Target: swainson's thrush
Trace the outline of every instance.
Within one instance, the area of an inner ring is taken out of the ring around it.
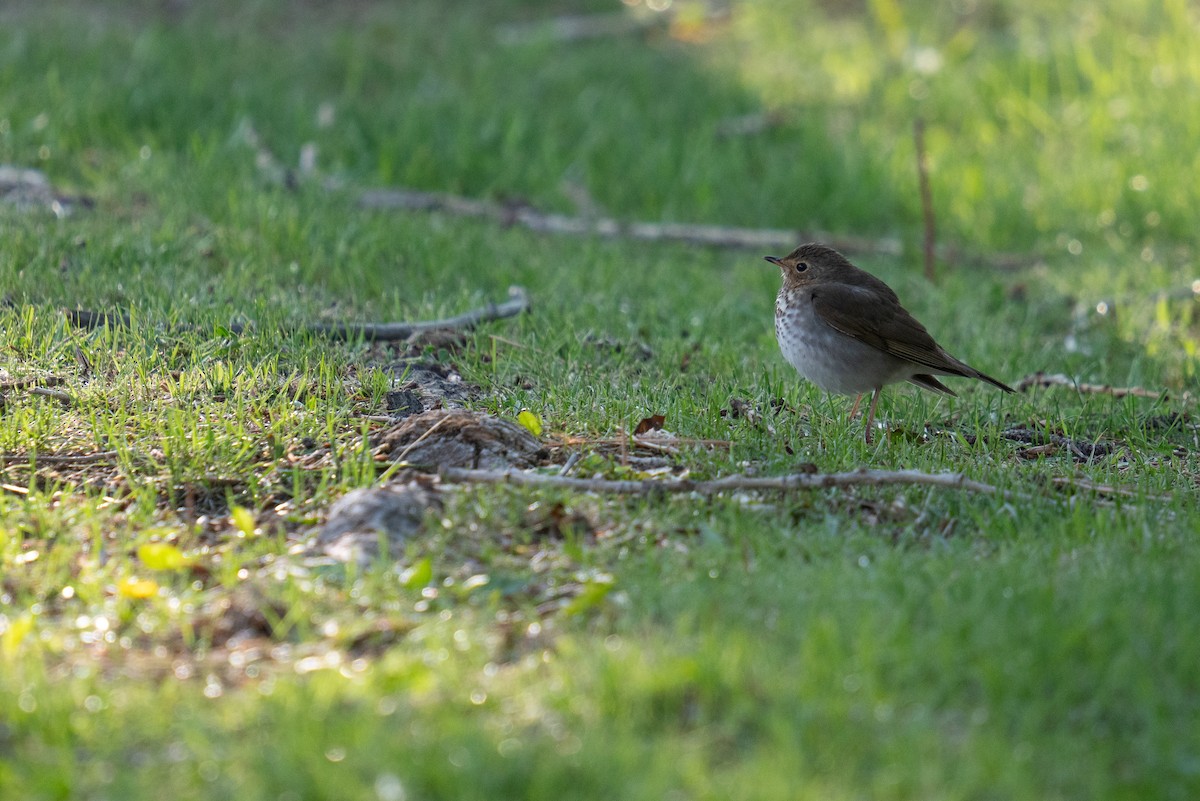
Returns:
[[[947,353],[901,304],[893,290],[879,279],[851,264],[843,255],[830,248],[815,243],[800,246],[783,258],[764,257],[781,269],[783,283],[776,300],[775,331],[783,356],[802,376],[826,391],[857,396],[851,415],[855,414],[865,392],[874,392],[866,418],[866,441],[871,442],[871,427],[881,390],[887,384],[905,381],[942,394],[956,394],[933,376],[938,375],[980,379],[1011,393],[1011,387],[975,369]]]

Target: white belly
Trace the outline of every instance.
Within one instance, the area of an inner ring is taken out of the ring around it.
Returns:
[[[921,371],[913,364],[885,353],[837,331],[817,316],[812,306],[810,292],[798,297],[794,294],[785,314],[780,312],[784,305],[782,296],[776,301],[776,332],[781,351],[786,360],[806,379],[829,392],[851,395],[872,391],[886,384],[902,381]]]

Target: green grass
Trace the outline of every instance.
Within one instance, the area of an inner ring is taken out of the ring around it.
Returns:
[[[1200,650],[1188,626],[1200,604],[1194,406],[1198,338],[1192,284],[1197,14],[1183,2],[1083,3],[734,3],[729,17],[701,23],[700,4],[682,4],[674,29],[570,43],[499,44],[497,26],[570,12],[619,10],[612,2],[276,4],[13,3],[0,7],[0,162],[42,169],[60,191],[94,199],[65,218],[0,203],[0,376],[6,383],[0,437],[0,797],[437,798],[1187,799],[1200,791]],[[600,445],[654,413],[679,437],[728,441],[728,448],[684,446],[673,465],[697,477],[878,468],[960,472],[1013,493],[1012,498],[898,486],[761,496],[616,498],[505,487],[455,487],[402,554],[364,569],[311,559],[301,549],[336,498],[379,477],[370,446],[401,349],[288,333],[300,321],[434,318],[499,298],[515,283],[530,290],[532,312],[473,332],[459,352],[424,354],[454,366],[476,390],[471,407],[512,418],[524,407],[539,414],[552,437],[589,440],[576,475],[627,475],[615,451]],[[451,216],[362,211],[353,189],[389,185],[529,202],[540,209],[576,213],[564,182],[580,185],[612,217],[797,228],[902,240],[903,257],[860,256],[954,354],[1011,384],[1034,370],[1166,392],[1159,400],[1037,388],[1011,397],[959,381],[953,400],[893,387],[880,404],[890,433],[867,445],[847,403],[801,383],[779,355],[769,320],[779,275],[754,252],[551,236]],[[919,275],[920,216],[911,131],[915,116],[926,120],[939,238],[967,253],[1028,253],[1019,271],[943,263],[936,285]],[[1042,454],[1002,435],[1022,427],[1112,447],[1092,461]],[[58,309],[127,308],[131,327],[81,332]],[[194,565],[156,573],[137,554],[149,542],[175,543]],[[774,123],[758,134],[718,136],[728,118],[765,111]],[[33,463],[39,455],[116,451],[98,464]],[[12,385],[55,377],[71,404]],[[279,179],[313,145],[319,175]],[[130,597],[132,578],[155,580],[151,598]],[[733,397],[761,412],[758,420],[729,414]],[[253,322],[247,335],[228,335],[230,321]]]

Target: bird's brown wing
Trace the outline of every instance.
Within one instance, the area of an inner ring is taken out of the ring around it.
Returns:
[[[865,287],[843,284],[823,284],[813,290],[814,310],[821,319],[837,331],[894,356],[926,367],[939,373],[976,377],[977,371],[946,353],[936,342],[920,322],[890,298],[884,297]]]

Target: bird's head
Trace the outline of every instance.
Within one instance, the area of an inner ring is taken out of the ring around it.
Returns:
[[[836,279],[841,275],[855,268],[837,251],[817,243],[811,243],[799,246],[785,257],[765,256],[765,260],[779,267],[785,284],[799,286],[813,283],[824,280]]]

